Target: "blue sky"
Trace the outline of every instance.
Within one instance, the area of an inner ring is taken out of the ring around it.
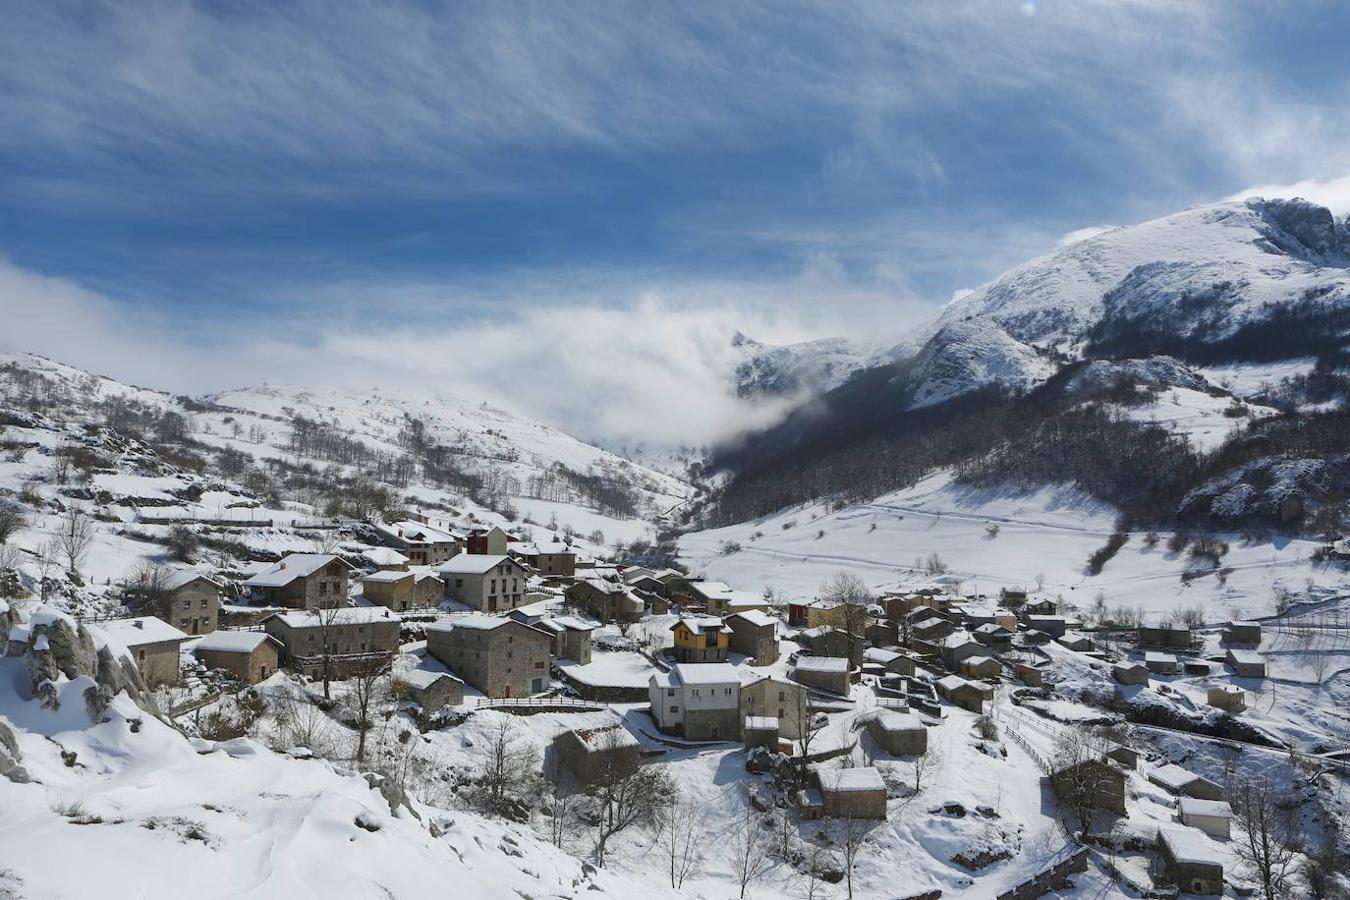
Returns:
[[[658,340],[673,328],[697,343],[736,327],[780,341],[827,333],[894,337],[940,303],[1087,226],[1133,222],[1248,189],[1308,180],[1306,192],[1350,197],[1350,61],[1344,52],[1350,9],[1339,3],[1125,2],[818,3],[350,3],[43,3],[10,8],[0,42],[0,182],[0,294],[6,313],[34,314],[10,341],[186,390],[239,382],[240,334],[334,352],[345,336],[381,328],[409,342],[407,378],[479,328],[517,338],[525,354],[538,315],[585,309],[603,340]],[[56,333],[39,315],[50,290],[88,305],[85,328]],[[360,365],[291,370],[252,358],[247,375],[395,378]],[[208,365],[152,367],[142,345],[219,349]]]

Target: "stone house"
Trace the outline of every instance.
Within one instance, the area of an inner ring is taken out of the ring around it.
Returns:
[[[1246,694],[1241,688],[1234,685],[1226,685],[1222,686],[1212,686],[1207,689],[1207,704],[1230,713],[1238,713],[1243,711],[1247,708]]]
[[[229,672],[245,683],[254,684],[261,682],[277,671],[280,665],[281,645],[276,639],[262,631],[221,631],[217,630],[197,643],[193,651],[200,661],[209,668]]]
[[[1026,617],[1033,616],[1053,616],[1058,612],[1059,604],[1054,600],[1047,598],[1029,600],[1022,605],[1018,611],[1019,615]]]
[[[851,693],[850,673],[851,669],[848,659],[839,657],[799,656],[791,674],[793,679],[808,687],[829,692],[846,697]]]
[[[979,714],[983,714],[985,701],[993,691],[986,686],[973,683],[957,675],[949,675],[935,682],[937,694],[951,703],[972,712]]]
[[[825,627],[844,628],[849,614],[842,603],[819,600],[788,603],[789,624],[809,629]]]
[[[1149,681],[1149,669],[1143,663],[1117,663],[1112,668],[1112,676],[1119,683],[1125,685],[1147,685]]]
[[[221,582],[200,573],[183,570],[175,570],[166,575],[161,585],[157,615],[189,635],[205,635],[213,632],[217,629],[222,587]]]
[[[463,539],[448,529],[432,526],[423,515],[421,520],[406,520],[388,524],[377,524],[375,527],[384,541],[407,557],[407,561],[415,566],[435,566],[450,559],[463,550]]]
[[[1144,657],[1144,664],[1148,672],[1152,674],[1178,674],[1181,670],[1178,659],[1174,654],[1162,652],[1145,652]]]
[[[1063,637],[1068,630],[1068,620],[1062,616],[1052,615],[1029,614],[1024,617],[1027,628],[1039,631],[1054,638]]]
[[[740,681],[735,669],[729,663],[678,663],[668,672],[656,672],[649,678],[649,697],[652,717],[659,730],[665,733],[679,735],[689,740],[729,740],[739,737],[742,724],[740,712]]]
[[[392,547],[382,546],[372,548],[361,553],[361,557],[364,562],[374,567],[378,571],[407,571],[410,558]]]
[[[1189,771],[1175,764],[1167,764],[1153,769],[1147,773],[1148,780],[1174,794],[1208,800],[1223,800],[1225,795],[1224,789],[1219,784]]]
[[[277,613],[263,619],[262,624],[265,631],[279,642],[282,648],[279,662],[305,675],[315,677],[322,673],[326,657],[334,673],[340,675],[364,664],[392,656],[398,650],[401,622],[388,609],[375,607],[351,607],[347,608]]]
[[[1002,605],[1020,607],[1026,603],[1028,599],[1028,591],[1025,587],[1018,585],[1004,587],[1000,589],[1000,601]]]
[[[550,683],[549,670],[554,637],[551,632],[513,619],[474,614],[454,617],[427,626],[427,652],[463,680],[491,698],[514,698],[531,696],[546,691]]]
[[[872,647],[865,650],[863,656],[864,663],[870,663],[881,666],[890,674],[911,676],[915,674],[915,661],[911,656],[895,651]]]
[[[483,612],[490,613],[509,611],[523,604],[528,576],[521,564],[505,555],[477,554],[460,554],[437,566],[436,571],[444,583],[446,596]]]
[[[543,577],[570,578],[576,575],[576,554],[571,545],[563,542],[530,542],[510,544],[510,555],[520,559]]]
[[[771,718],[777,720],[781,738],[794,741],[807,733],[813,712],[807,687],[780,674],[753,677],[740,687],[740,713],[743,719],[748,716]]]
[[[809,724],[811,712],[808,690],[805,686],[778,675],[760,677],[740,687],[740,713],[743,719],[747,717],[775,718],[779,736],[788,740],[798,740],[803,736]]]
[[[847,658],[852,666],[862,665],[865,642],[861,635],[851,634],[844,630],[832,627],[821,627],[800,632],[796,637],[797,643],[810,649],[812,655]]]
[[[375,604],[397,611],[434,607],[438,605],[445,593],[444,581],[437,575],[427,571],[381,570],[361,578],[362,591],[365,598]]]
[[[1011,648],[1015,632],[997,623],[989,623],[977,627],[972,633],[972,639],[994,651],[1006,650]]]
[[[754,610],[768,610],[769,601],[761,594],[734,589],[724,583],[705,581],[690,583],[689,590],[695,603],[703,605],[709,614],[721,616]]]
[[[289,554],[277,563],[245,580],[242,585],[248,589],[253,602],[269,606],[303,610],[328,609],[341,607],[347,603],[349,572],[354,568],[337,556],[326,554]]]
[[[1016,677],[1029,687],[1040,687],[1044,686],[1044,674],[1041,669],[1033,665],[1018,662],[1014,664],[1014,672]]]
[[[1140,626],[1137,631],[1137,644],[1142,647],[1146,646],[1177,649],[1189,649],[1192,638],[1190,627],[1179,625],[1173,626]]]
[[[552,655],[557,659],[569,659],[581,665],[590,664],[592,656],[592,633],[597,626],[572,616],[560,616],[558,617],[543,617],[526,623],[550,632],[553,636]],[[511,618],[518,618],[514,612]]]
[[[751,610],[726,616],[723,623],[730,628],[730,650],[749,657],[751,665],[766,666],[773,664],[779,657],[779,643],[777,637],[777,620],[760,610]]]
[[[1230,839],[1230,829],[1233,812],[1229,802],[1202,799],[1190,797],[1180,797],[1178,801],[1178,813],[1183,824],[1196,828],[1214,838]]]
[[[956,631],[957,625],[949,619],[928,608],[924,608],[909,619],[912,643],[924,642],[929,643],[934,643]]]
[[[1003,670],[1002,665],[996,660],[987,656],[972,656],[961,661],[958,667],[960,674],[968,678],[981,679],[1000,677]]]
[[[115,641],[126,647],[131,654],[142,677],[148,687],[177,684],[180,676],[180,645],[189,639],[189,635],[161,619],[151,616],[97,622],[96,627]]]
[[[674,642],[668,653],[673,659],[686,663],[726,662],[729,650],[731,634],[721,619],[710,616],[682,616],[670,628]]]
[[[1264,657],[1256,651],[1230,648],[1226,653],[1226,663],[1239,677],[1266,678],[1266,665]]]
[[[586,577],[579,579],[567,588],[565,596],[569,604],[586,612],[604,623],[637,621],[642,615],[644,604],[627,585],[599,578]]]
[[[469,554],[493,556],[507,556],[510,540],[509,536],[503,529],[497,526],[493,526],[489,528],[478,528],[470,530],[465,538],[465,552]]]
[[[1158,831],[1159,848],[1170,877],[1182,892],[1187,894],[1219,896],[1224,891],[1223,857],[1200,831],[1187,826],[1161,826]]]
[[[426,714],[433,714],[447,706],[461,706],[464,701],[464,682],[458,678],[445,672],[437,672],[418,668],[398,676],[397,681],[406,687],[408,698],[417,703]]]
[[[1093,807],[1110,811],[1118,815],[1126,815],[1126,795],[1127,773],[1111,759],[1087,759],[1058,769],[1051,776],[1051,783],[1057,795],[1064,797],[1087,797]]]
[[[642,573],[631,575],[625,571],[623,582],[635,591],[654,595],[668,601],[668,594],[666,584],[653,575]]]
[[[867,644],[873,647],[893,647],[899,645],[899,630],[897,624],[892,621],[871,620],[867,625],[864,631],[864,637]]]
[[[621,722],[605,726],[575,729],[562,732],[554,740],[554,750],[579,783],[585,785],[621,778],[637,770],[640,763],[640,744]]]
[[[885,784],[877,769],[868,767],[816,769],[816,773],[825,816],[860,819],[885,819],[887,812],[886,806],[887,796]]]
[[[868,733],[879,746],[892,756],[922,755],[927,750],[927,729],[916,716],[889,711],[881,711],[868,722]]]
[[[1057,643],[1069,650],[1086,653],[1094,650],[1095,646],[1092,640],[1083,634],[1076,632],[1067,632],[1056,639]]]
[[[1262,642],[1263,632],[1261,623],[1252,621],[1231,621],[1226,624],[1224,632],[1224,638],[1227,643],[1257,646]]]

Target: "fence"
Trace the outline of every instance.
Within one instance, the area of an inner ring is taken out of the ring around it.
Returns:
[[[483,697],[476,700],[475,709],[527,709],[541,711],[553,710],[596,711],[607,709],[605,704],[572,698],[558,697],[497,698]]]

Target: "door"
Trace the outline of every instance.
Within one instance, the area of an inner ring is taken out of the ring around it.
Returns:
[[[714,724],[710,726],[709,732],[711,740],[716,740],[720,739],[720,729],[718,725]]]
[[[191,630],[193,635],[197,635],[199,632],[199,620],[195,618],[192,621],[192,628]]]
[[[531,694],[537,694],[542,693],[545,689],[543,679],[539,677],[531,679]]]

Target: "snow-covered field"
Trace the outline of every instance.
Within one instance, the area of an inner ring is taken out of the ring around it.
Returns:
[[[1155,620],[1181,607],[1200,606],[1207,621],[1267,615],[1274,609],[1277,588],[1315,596],[1347,589],[1344,569],[1310,562],[1315,542],[1282,537],[1251,544],[1236,535],[1225,536],[1231,548],[1222,560],[1224,582],[1214,574],[1182,581],[1196,566],[1185,553],[1168,550],[1166,532],[1156,546],[1147,546],[1144,533],[1135,533],[1098,576],[1086,574],[1086,561],[1114,531],[1115,511],[1070,487],[1042,488],[1028,493],[961,486],[939,473],[908,489],[835,511],[822,504],[794,508],[739,525],[687,534],[680,541],[681,559],[693,571],[740,589],[758,591],[770,586],[790,597],[812,597],[828,576],[841,569],[856,572],[877,589],[933,580],[922,564],[930,554],[938,554],[964,592],[995,594],[1002,586],[1043,584],[1043,592],[1085,609],[1101,591],[1109,607],[1140,607]],[[741,549],[725,554],[727,542]]]

